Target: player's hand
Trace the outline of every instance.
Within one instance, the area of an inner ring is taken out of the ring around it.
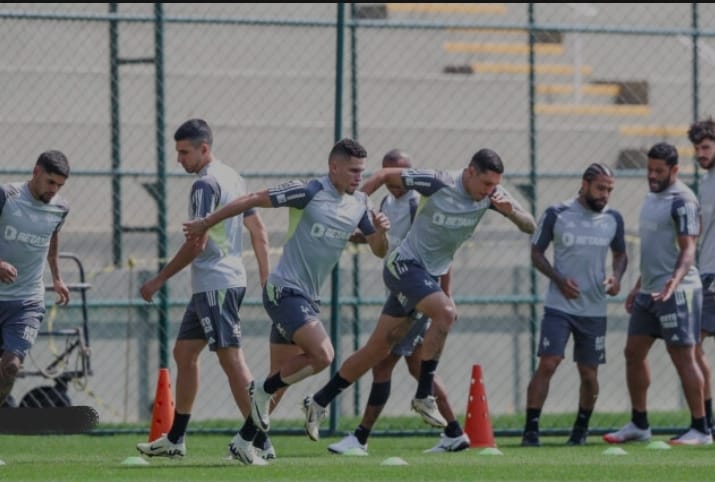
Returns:
[[[652,293],[651,296],[654,301],[667,301],[671,297],[674,292],[676,287],[675,280],[671,277],[666,283],[662,290],[656,293]]]
[[[495,190],[490,196],[491,202],[495,209],[501,213],[507,216],[511,215],[514,209],[511,199],[507,196],[500,192]]]
[[[614,276],[610,276],[605,280],[603,284],[607,294],[613,296],[617,295],[620,290],[620,283]]]
[[[53,281],[53,288],[57,295],[56,304],[65,305],[69,302],[70,298],[70,293],[68,288],[62,279]]]
[[[182,229],[184,234],[187,239],[194,239],[203,235],[207,231],[207,227],[206,223],[203,218],[197,218],[191,220],[184,223]]]
[[[629,293],[626,299],[625,304],[625,308],[628,314],[631,314],[632,312],[636,296],[638,292],[638,289],[634,289],[629,292]]]
[[[140,289],[140,294],[143,299],[148,302],[152,302],[154,293],[160,289],[162,284],[157,278],[153,278],[144,283],[144,285]]]
[[[580,290],[577,282],[570,278],[559,276],[555,281],[557,286],[563,295],[568,299],[574,299],[580,297]]]
[[[14,282],[17,276],[17,271],[15,267],[11,264],[5,261],[0,261],[0,282],[4,283],[9,284]]]
[[[371,214],[373,223],[378,231],[388,231],[391,226],[389,219],[384,213],[371,210]]]

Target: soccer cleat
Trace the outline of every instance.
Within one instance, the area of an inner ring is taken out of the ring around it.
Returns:
[[[540,447],[541,445],[539,438],[539,431],[525,431],[522,437],[521,446],[526,447]]]
[[[173,458],[179,458],[185,456],[186,452],[186,447],[183,438],[180,443],[172,443],[164,433],[162,436],[152,442],[142,443],[138,443],[136,446],[137,450],[142,454],[150,457],[159,456]]]
[[[264,460],[271,460],[277,458],[275,449],[269,439],[266,439],[262,447],[256,446],[254,443],[254,451],[256,455]]]
[[[443,416],[439,413],[435,397],[431,395],[421,399],[415,398],[411,401],[411,406],[414,411],[421,415],[423,421],[432,426],[438,428],[443,428],[447,426],[447,423]]]
[[[641,429],[631,422],[630,422],[617,431],[603,435],[603,440],[612,444],[618,444],[633,441],[648,441],[651,437],[651,428]]]
[[[581,446],[586,445],[587,438],[588,434],[588,430],[586,428],[578,427],[574,427],[571,433],[569,438],[566,443],[569,446]]]
[[[273,396],[265,392],[263,388],[263,381],[256,382],[254,379],[249,385],[248,389],[251,402],[251,416],[254,422],[259,429],[264,432],[268,431],[270,427],[270,421],[269,417],[270,409],[270,404]]]
[[[440,435],[440,442],[431,448],[423,451],[423,453],[433,453],[456,452],[467,449],[470,445],[469,437],[464,433],[456,437],[447,437],[444,433]]]
[[[234,437],[228,446],[230,456],[235,459],[246,465],[266,465],[267,463],[262,457],[257,456],[251,440],[247,440],[243,439],[239,431]]]
[[[343,454],[349,451],[357,453],[363,453],[367,455],[368,444],[361,444],[355,435],[351,433],[345,437],[341,440],[328,446],[328,450],[333,453],[338,454]]]
[[[312,441],[319,441],[319,430],[321,421],[325,418],[327,409],[317,404],[313,399],[311,395],[308,395],[303,402],[303,409],[306,418],[304,427],[307,435]]]
[[[669,440],[669,444],[674,445],[709,445],[713,444],[713,439],[711,433],[704,433],[694,428],[691,428],[679,436],[674,437]]]

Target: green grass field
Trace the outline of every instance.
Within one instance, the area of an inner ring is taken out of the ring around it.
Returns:
[[[423,450],[437,442],[437,435],[402,437],[375,436],[369,440],[369,457],[330,455],[326,446],[338,437],[325,437],[316,443],[304,436],[292,435],[271,436],[279,458],[266,466],[247,466],[225,459],[229,435],[190,433],[187,439],[187,456],[179,460],[158,458],[148,459],[148,465],[124,465],[125,459],[139,455],[133,446],[147,437],[142,435],[0,436],[0,481],[156,481],[160,480],[215,481],[362,481],[654,481],[670,480],[703,482],[711,479],[715,466],[715,446],[697,447],[674,447],[668,450],[648,448],[646,443],[624,444],[625,455],[608,455],[603,452],[611,446],[601,441],[600,436],[592,435],[586,447],[568,447],[564,445],[566,437],[542,437],[543,447],[522,449],[519,437],[496,438],[501,455],[485,455],[479,447],[452,454],[423,454]],[[396,466],[381,465],[389,457],[401,457],[408,465]],[[667,440],[667,436],[654,436],[653,440]]]

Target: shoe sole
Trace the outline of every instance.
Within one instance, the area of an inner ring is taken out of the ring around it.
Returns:
[[[430,415],[426,412],[420,410],[413,405],[412,408],[416,413],[420,415],[425,423],[436,428],[446,428],[446,422],[435,418]]]
[[[185,454],[169,454],[165,453],[157,454],[153,454],[145,452],[138,448],[137,447],[137,451],[142,455],[149,457],[156,457],[177,458],[183,458]]]

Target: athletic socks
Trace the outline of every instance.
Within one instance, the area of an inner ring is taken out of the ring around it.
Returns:
[[[281,388],[288,386],[288,384],[283,381],[280,376],[280,370],[274,374],[270,376],[264,381],[263,385],[263,389],[266,393],[271,394],[275,393]]]
[[[361,444],[365,445],[366,444],[371,431],[371,430],[366,428],[362,425],[360,425],[355,429],[354,434],[355,436]]]
[[[432,389],[434,376],[438,362],[438,360],[423,360],[421,363],[420,375],[416,394],[414,398],[423,399],[432,394]]]
[[[632,414],[631,419],[634,425],[636,425],[640,430],[645,430],[649,428],[649,424],[647,416],[647,411],[640,412],[632,408]]]
[[[524,431],[527,432],[539,432],[539,421],[541,412],[541,408],[527,408],[526,415],[526,419]]]
[[[325,386],[313,395],[313,400],[322,407],[325,407],[334,399],[346,388],[350,386],[352,382],[349,382],[340,376],[338,371]]]
[[[171,429],[167,435],[167,439],[174,444],[178,443],[184,436],[186,432],[189,421],[191,414],[180,414],[175,411],[174,418]]]

